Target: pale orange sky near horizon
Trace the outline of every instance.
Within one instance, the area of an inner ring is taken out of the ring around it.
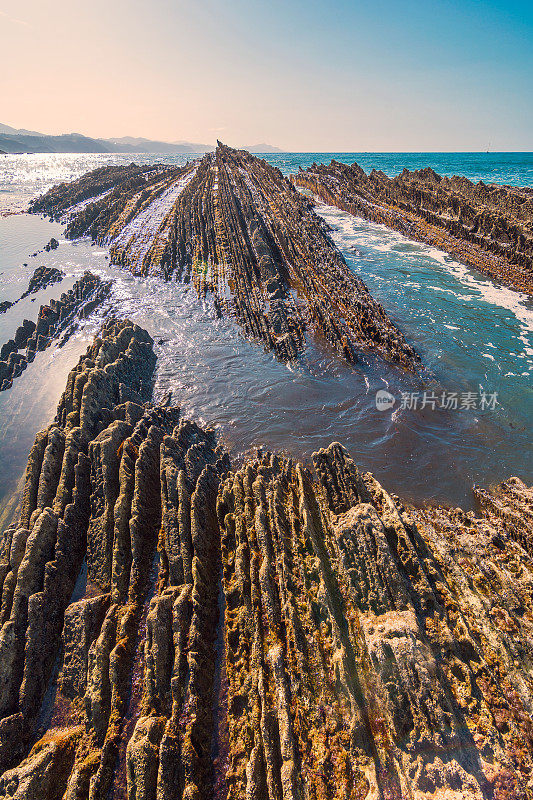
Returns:
[[[310,0],[272,0],[268,5],[252,0],[154,0],[150,4],[139,0],[45,2],[0,0],[0,123],[55,134],[73,131],[96,137],[131,136],[212,143],[218,138],[232,145],[266,142],[288,150],[326,151],[451,150],[533,150],[533,61],[531,13],[526,20],[518,3],[420,0],[363,2],[336,0],[328,5]],[[475,10],[485,6],[481,17]]]

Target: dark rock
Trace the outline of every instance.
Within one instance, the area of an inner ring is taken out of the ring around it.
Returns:
[[[36,328],[36,326],[34,322],[25,319],[22,324],[17,330],[15,334],[14,340],[16,345],[19,349],[25,346],[28,340],[32,335]]]
[[[11,339],[3,345],[0,349],[0,360],[6,361],[11,353],[17,353],[18,348],[14,340],[15,339]]]
[[[28,289],[22,294],[21,299],[46,287],[55,283],[59,282],[63,279],[64,275],[62,271],[55,268],[40,266],[34,272],[30,279]]]
[[[359,349],[373,351],[413,372],[419,368],[419,358],[380,306],[373,299],[363,281],[354,274],[326,234],[310,200],[298,193],[278,169],[251,155],[219,144],[214,154],[207,154],[201,161],[178,168],[138,168],[127,171],[108,166],[72,182],[55,188],[33,203],[32,209],[56,218],[64,213],[68,219],[67,236],[89,235],[97,243],[110,243],[111,261],[141,275],[151,274],[192,283],[201,298],[212,292],[216,316],[234,315],[247,335],[256,339],[283,360],[296,359],[305,346],[305,328],[311,323],[342,356],[355,363]],[[76,203],[93,196],[95,201],[76,209]],[[290,289],[298,288],[299,303]],[[142,212],[142,224],[135,225]],[[270,306],[274,301],[277,305],[273,313]],[[128,225],[128,235],[120,235]],[[146,212],[153,208],[153,219]]]
[[[477,269],[493,279],[519,291],[533,295],[533,199],[529,188],[470,183],[467,178],[440,176],[430,168],[411,172],[406,169],[394,179],[374,170],[367,175],[357,164],[348,165],[333,161],[328,165],[314,165],[292,177],[293,182],[329,204],[397,230],[409,237],[446,251],[456,259]]]

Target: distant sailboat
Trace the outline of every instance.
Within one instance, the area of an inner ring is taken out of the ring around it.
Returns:
[[[491,143],[489,142],[486,152],[487,153],[491,152],[490,151],[490,145]]]

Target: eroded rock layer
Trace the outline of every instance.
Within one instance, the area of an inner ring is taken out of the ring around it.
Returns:
[[[346,165],[333,160],[329,165],[313,165],[291,177],[294,184],[310,191],[324,202],[353,214],[390,227],[413,239],[429,244],[447,252],[458,260],[475,268],[515,290],[533,294],[533,198],[531,190],[517,187],[485,184],[481,181],[475,184],[463,177],[442,177],[429,168],[411,172],[406,169],[396,177],[390,179],[381,171],[372,170],[368,175],[358,164]]]
[[[30,279],[28,287],[21,296],[21,297],[14,301],[4,301],[0,302],[0,313],[4,313],[15,304],[29,295],[37,292],[63,279],[64,273],[59,269],[42,266],[36,268]],[[45,249],[50,246],[48,244]],[[53,239],[54,242],[58,240]]]
[[[509,800],[533,798],[533,559],[530,552],[533,491],[514,477],[492,491],[476,489],[481,515],[443,508],[408,509],[367,473],[362,474],[338,443],[313,455],[314,472],[286,458],[262,453],[234,472],[214,433],[180,417],[178,408],[149,403],[155,359],[149,334],[128,321],[110,320],[69,376],[54,423],[38,435],[29,457],[19,519],[0,536],[0,797],[27,800],[182,800],[267,798],[271,800],[475,798]]]
[[[83,275],[68,292],[62,294],[59,300],[52,300],[49,304],[40,307],[37,322],[26,320],[17,329],[13,338],[4,343],[0,349],[0,391],[9,389],[14,379],[20,375],[34,359],[37,351],[44,351],[58,335],[63,332],[61,343],[65,342],[74,329],[79,319],[86,317],[91,313],[108,297],[111,287],[111,282],[104,282],[97,276],[87,271]],[[18,352],[25,349],[25,353]]]
[[[225,777],[228,798],[524,798],[533,796],[531,777],[533,749],[532,703],[533,561],[492,511],[482,518],[447,509],[406,510],[398,498],[389,495],[370,474],[361,474],[338,444],[314,455],[317,485],[307,470],[275,456],[264,456],[226,479],[218,496],[226,602],[227,754]],[[511,480],[516,498],[514,524],[525,532],[530,526],[533,492]]]
[[[293,359],[304,349],[306,327],[313,326],[349,361],[357,361],[359,351],[372,351],[412,371],[417,367],[418,357],[361,280],[348,267],[309,200],[296,191],[278,169],[244,151],[236,151],[219,143],[216,152],[182,168],[142,167],[102,168],[72,183],[56,187],[32,204],[32,211],[68,219],[68,236],[90,235],[99,242],[109,244],[112,261],[138,274],[152,274],[193,283],[199,295],[214,294],[216,313],[234,315],[248,335],[259,339],[282,359]]]
[[[68,798],[151,797],[175,797],[183,785],[186,796],[203,796],[210,779],[215,645],[220,575],[219,531],[215,507],[219,483],[230,466],[213,433],[179,418],[179,409],[149,404],[155,359],[149,334],[130,322],[111,319],[70,374],[53,424],[38,435],[30,453],[19,517],[0,539],[0,797],[35,798]]]

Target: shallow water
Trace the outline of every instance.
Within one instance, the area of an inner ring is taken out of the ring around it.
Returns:
[[[36,265],[61,266],[69,278],[0,316],[0,342],[10,337],[24,316],[35,319],[40,303],[65,291],[85,268],[115,279],[111,303],[119,315],[127,315],[152,333],[158,357],[155,396],[171,391],[186,415],[216,426],[237,461],[254,446],[286,451],[307,461],[313,451],[337,439],[345,445],[361,468],[371,470],[391,490],[412,501],[431,500],[470,506],[472,482],[489,484],[514,474],[533,482],[531,458],[533,303],[500,288],[436,251],[404,239],[400,235],[323,205],[319,210],[334,229],[331,233],[348,260],[420,353],[428,371],[421,383],[380,361],[368,359],[354,370],[311,334],[306,352],[295,364],[282,365],[257,344],[247,341],[232,320],[216,320],[211,300],[200,301],[189,287],[152,278],[141,279],[108,264],[106,251],[85,241],[71,242],[62,239],[60,226],[26,214],[0,218],[2,299],[19,297]],[[10,493],[20,478],[36,431],[52,419],[67,375],[98,327],[98,318],[91,318],[61,351],[54,346],[39,355],[8,392],[0,393],[0,499]],[[400,391],[479,392],[480,386],[487,392],[498,392],[498,404],[494,410],[400,410]],[[395,405],[386,411],[376,410],[376,390],[388,387],[395,397]],[[61,241],[58,250],[28,258],[29,254],[42,247],[53,235]]]

